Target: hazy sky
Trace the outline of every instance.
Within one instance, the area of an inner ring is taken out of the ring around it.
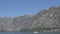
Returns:
[[[36,13],[40,10],[44,8],[52,7],[53,6],[60,6],[60,0],[0,0],[0,16],[17,16],[21,15],[19,16],[27,14],[32,14]]]

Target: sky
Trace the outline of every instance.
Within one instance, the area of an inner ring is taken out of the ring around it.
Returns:
[[[60,0],[0,0],[0,16],[20,16],[28,14],[26,15],[30,14],[29,15],[35,14],[42,10],[43,9],[48,8],[54,6],[60,6]]]

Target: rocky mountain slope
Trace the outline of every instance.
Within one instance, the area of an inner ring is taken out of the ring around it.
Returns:
[[[37,15],[28,15],[13,17],[15,18],[9,17],[0,17],[0,28],[2,32],[2,30],[7,31],[20,31],[22,29],[30,29],[39,27],[42,28],[58,28],[59,30],[60,26],[60,6],[56,7],[52,7],[48,9],[44,9],[36,14]]]

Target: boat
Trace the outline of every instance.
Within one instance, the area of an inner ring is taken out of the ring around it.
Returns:
[[[37,32],[32,32],[35,33],[39,33]]]

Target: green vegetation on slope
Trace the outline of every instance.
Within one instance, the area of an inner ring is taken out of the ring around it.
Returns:
[[[20,32],[36,32],[34,31],[39,32],[43,32],[43,30],[49,30],[56,29],[60,29],[55,27],[53,28],[46,28],[36,27],[38,28],[26,29],[21,29]]]
[[[57,6],[53,7],[49,8],[49,9],[60,10],[60,6]]]

